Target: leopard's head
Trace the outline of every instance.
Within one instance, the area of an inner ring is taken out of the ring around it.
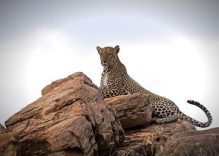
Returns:
[[[120,49],[118,45],[114,47],[106,47],[102,48],[98,46],[97,45],[97,50],[100,56],[101,64],[102,64],[104,68],[109,69],[113,68],[113,66],[115,66],[119,59],[118,56],[119,49]]]

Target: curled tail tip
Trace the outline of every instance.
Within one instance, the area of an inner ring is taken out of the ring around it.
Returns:
[[[195,126],[201,127],[204,128],[210,126],[212,122],[212,117],[210,113],[207,109],[208,108],[206,108],[198,102],[193,100],[187,100],[188,103],[194,105],[198,106],[200,108],[204,111],[207,116],[208,120],[206,123],[200,122],[193,119],[191,120]]]
[[[196,102],[193,100],[187,100],[187,102],[191,104]]]

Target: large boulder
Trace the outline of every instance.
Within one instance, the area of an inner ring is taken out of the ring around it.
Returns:
[[[213,129],[198,131],[188,131],[177,133],[169,137],[166,143],[164,143],[164,146],[158,150],[156,156],[167,156],[165,155],[172,156],[188,156],[186,155],[193,156],[218,156],[219,154],[219,128],[215,128]]]
[[[177,121],[179,122],[175,122],[163,124],[157,125],[159,124],[155,124],[147,126],[138,127],[133,129],[127,130],[124,132],[126,133],[125,142],[120,145],[113,153],[112,156],[121,156],[125,155],[132,156],[154,156],[157,152],[158,150],[162,150],[163,148],[163,144],[167,141],[169,137],[179,132],[196,131],[195,127],[193,126],[189,123],[185,121]],[[167,155],[162,155],[165,156]]]
[[[8,155],[26,156],[33,155],[41,156],[46,155],[54,156],[69,155],[76,155],[80,156],[84,155],[88,156],[93,155],[108,155],[108,152],[124,141],[124,132],[119,120],[115,117],[115,110],[106,105],[100,92],[98,89],[87,76],[82,73],[76,73],[63,79],[54,82],[43,89],[41,98],[25,107],[7,120],[5,124],[7,129],[7,133],[2,133],[0,136],[0,154],[7,156]],[[9,148],[14,150],[12,154],[7,153]]]
[[[125,95],[109,98],[105,99],[105,102],[116,110],[117,116],[119,119],[124,129],[132,128],[138,126],[143,125],[147,125],[151,122],[152,114],[152,107],[149,101],[149,99],[148,95],[141,94],[139,93],[134,93],[136,94]]]

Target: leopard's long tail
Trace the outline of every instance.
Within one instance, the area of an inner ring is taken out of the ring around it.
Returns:
[[[212,117],[210,113],[207,109],[207,108],[203,106],[203,105],[198,102],[191,100],[187,100],[188,103],[196,106],[202,109],[205,113],[208,119],[208,121],[206,122],[200,122],[182,113],[183,117],[182,118],[189,121],[190,122],[194,125],[198,127],[202,127],[202,128],[210,126],[212,122]]]

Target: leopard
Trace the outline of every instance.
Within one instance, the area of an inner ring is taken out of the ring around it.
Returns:
[[[130,77],[124,64],[120,60],[118,54],[120,50],[119,44],[114,47],[109,46],[101,48],[102,47],[98,46],[96,48],[99,54],[101,63],[103,67],[103,71],[101,77],[100,84],[99,88],[104,98],[108,98],[122,95],[126,95],[130,94],[139,93],[147,95],[148,100],[152,107],[152,121],[158,124],[170,123],[179,120],[185,120],[191,123],[192,125],[203,128],[210,126],[212,122],[212,117],[210,113],[207,108],[198,102],[193,100],[187,100],[187,103],[194,105],[198,107],[203,110],[209,120],[206,122],[201,122],[189,116],[184,114],[174,102],[167,98],[163,96],[158,95],[148,90],[143,87],[131,77]]]

